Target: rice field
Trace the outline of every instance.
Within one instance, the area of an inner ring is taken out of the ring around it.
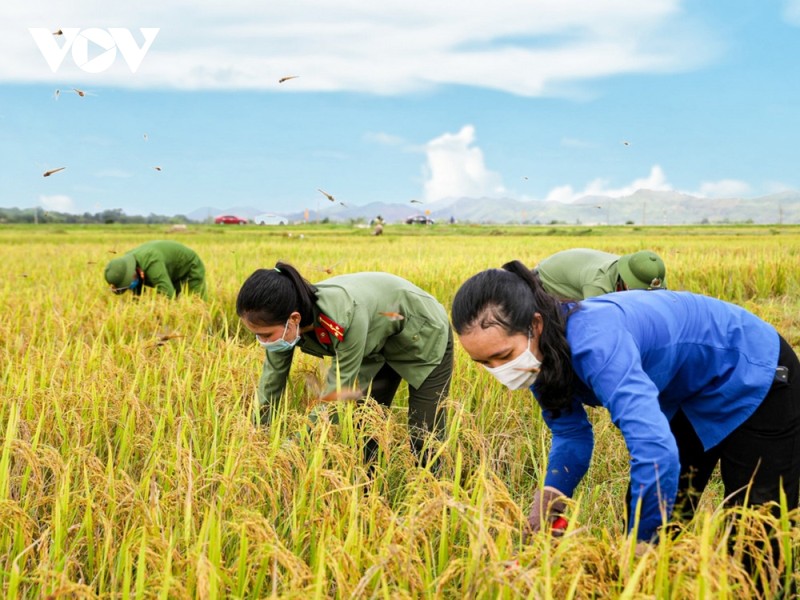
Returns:
[[[704,293],[741,304],[774,325],[800,351],[800,227],[631,228],[387,226],[382,238],[352,227],[191,227],[184,233],[169,233],[166,227],[61,227],[42,225],[0,228],[3,270],[0,280],[0,589],[6,598],[52,598],[721,598],[770,597],[799,568],[799,516],[782,511],[780,519],[748,510],[733,515],[722,509],[719,484],[710,485],[696,518],[639,558],[622,525],[628,456],[621,438],[602,410],[594,414],[596,444],[592,466],[570,505],[568,533],[559,539],[545,533],[526,539],[522,532],[529,501],[542,476],[549,444],[547,430],[529,392],[510,392],[473,365],[457,346],[453,385],[447,405],[448,435],[441,447],[438,473],[417,467],[406,440],[406,390],[402,386],[390,411],[371,403],[341,405],[339,422],[307,420],[309,403],[328,366],[312,357],[296,355],[285,409],[270,429],[254,427],[251,417],[264,352],[240,325],[234,307],[239,286],[252,271],[282,260],[292,263],[312,282],[340,273],[379,270],[403,276],[436,296],[448,309],[459,284],[475,272],[517,258],[532,266],[550,253],[573,247],[590,247],[622,254],[647,247],[666,259],[668,287]],[[138,301],[110,294],[101,274],[107,261],[150,239],[175,239],[197,250],[207,266],[210,302],[186,296],[172,302],[151,292]],[[758,545],[770,527],[778,531],[782,572]],[[362,460],[361,444],[370,436],[379,442],[378,463],[371,478]],[[756,552],[756,578],[742,568],[742,555]]]

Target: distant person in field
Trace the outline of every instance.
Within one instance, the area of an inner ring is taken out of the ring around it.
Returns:
[[[378,236],[383,234],[384,224],[384,220],[380,214],[374,220],[374,224],[373,235]]]
[[[578,300],[608,293],[636,289],[665,289],[666,268],[662,259],[654,252],[645,250],[621,256],[591,249],[575,248],[556,253],[542,260],[534,270],[539,275],[542,284],[547,292],[560,298]]]
[[[205,300],[207,296],[204,263],[194,251],[182,244],[172,241],[163,240],[146,242],[120,257],[111,260],[105,268],[105,279],[117,295],[130,290],[135,295],[141,295],[144,287],[151,287],[171,298],[177,297],[185,285],[189,293],[196,294]]]
[[[325,396],[336,400],[337,390],[349,390],[360,398],[368,392],[379,404],[390,406],[401,379],[408,382],[409,398],[408,421],[413,450],[418,457],[428,431],[442,438],[446,419],[438,404],[448,394],[453,363],[453,339],[446,311],[434,297],[402,278],[383,272],[368,272],[339,275],[312,285],[291,265],[279,261],[274,268],[256,270],[243,284],[238,294],[236,310],[243,323],[265,350],[265,360],[258,388],[261,423],[269,423],[286,386],[295,347],[307,354],[320,357],[332,357]]]
[[[798,508],[800,477],[800,362],[791,347],[772,326],[739,306],[697,294],[670,291],[609,294],[578,302],[562,302],[544,290],[539,278],[518,260],[497,269],[484,270],[467,280],[456,293],[452,309],[453,326],[466,353],[510,389],[531,389],[553,436],[543,486],[535,492],[527,524],[534,533],[555,520],[589,467],[593,450],[593,432],[586,408],[604,407],[621,432],[631,457],[627,515],[634,515],[641,501],[640,520],[628,519],[628,528],[641,542],[655,541],[659,526],[676,511],[679,516],[691,517],[717,463],[720,467],[726,505],[779,503],[782,485],[789,510]]]

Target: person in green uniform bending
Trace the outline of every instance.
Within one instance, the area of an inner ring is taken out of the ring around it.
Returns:
[[[112,259],[105,268],[105,278],[115,293],[120,294],[130,290],[136,295],[140,295],[144,287],[152,287],[171,298],[175,298],[180,294],[182,286],[186,283],[189,293],[199,294],[203,299],[207,299],[207,289],[205,279],[205,268],[201,259],[194,251],[178,242],[162,240],[144,243],[118,258]]]
[[[613,292],[634,289],[665,289],[666,268],[662,259],[654,252],[646,250],[620,256],[605,252],[582,248],[576,248],[556,253],[542,260],[534,270],[547,292],[562,299],[578,300]]]
[[[279,261],[274,268],[256,270],[243,284],[238,294],[236,310],[243,323],[267,352],[258,388],[261,422],[269,423],[286,385],[295,346],[308,355],[334,357],[328,376],[326,393],[335,393],[337,388],[367,391],[381,405],[390,406],[401,379],[409,383],[408,425],[413,449],[419,459],[426,432],[434,432],[441,440],[445,425],[444,413],[436,409],[449,390],[453,363],[453,342],[447,312],[435,298],[406,280],[388,273],[366,272],[336,276],[312,285],[291,265]]]

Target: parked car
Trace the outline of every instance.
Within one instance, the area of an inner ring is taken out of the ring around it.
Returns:
[[[259,225],[284,225],[288,224],[288,218],[283,216],[272,213],[266,213],[257,216],[253,218],[253,222]]]
[[[238,224],[243,225],[248,223],[248,220],[234,215],[220,215],[215,218],[215,224]]]
[[[419,214],[415,215],[406,218],[405,223],[408,224],[423,224],[428,225],[436,223],[434,220],[423,214]]]

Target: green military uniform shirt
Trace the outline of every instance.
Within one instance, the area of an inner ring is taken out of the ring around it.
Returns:
[[[577,248],[556,253],[540,262],[535,269],[546,291],[560,298],[578,300],[615,292],[619,275],[617,266],[620,256],[591,249]]]
[[[137,265],[146,274],[143,283],[172,298],[180,291],[181,285],[186,281],[190,292],[195,293],[206,299],[207,295],[205,279],[205,268],[201,259],[194,251],[184,245],[177,242],[166,240],[145,242],[127,253],[133,255]]]
[[[342,388],[360,387],[364,390],[386,362],[411,386],[419,387],[442,360],[447,346],[450,326],[445,309],[434,297],[402,278],[382,272],[365,272],[337,276],[316,284],[317,300],[314,309],[314,330],[303,334],[296,347],[307,354],[333,357],[333,363],[328,375],[326,393],[337,390],[337,379]],[[283,394],[294,351],[280,352],[267,352],[258,388],[260,406],[270,405]],[[395,313],[404,317],[386,316],[379,313]]]

